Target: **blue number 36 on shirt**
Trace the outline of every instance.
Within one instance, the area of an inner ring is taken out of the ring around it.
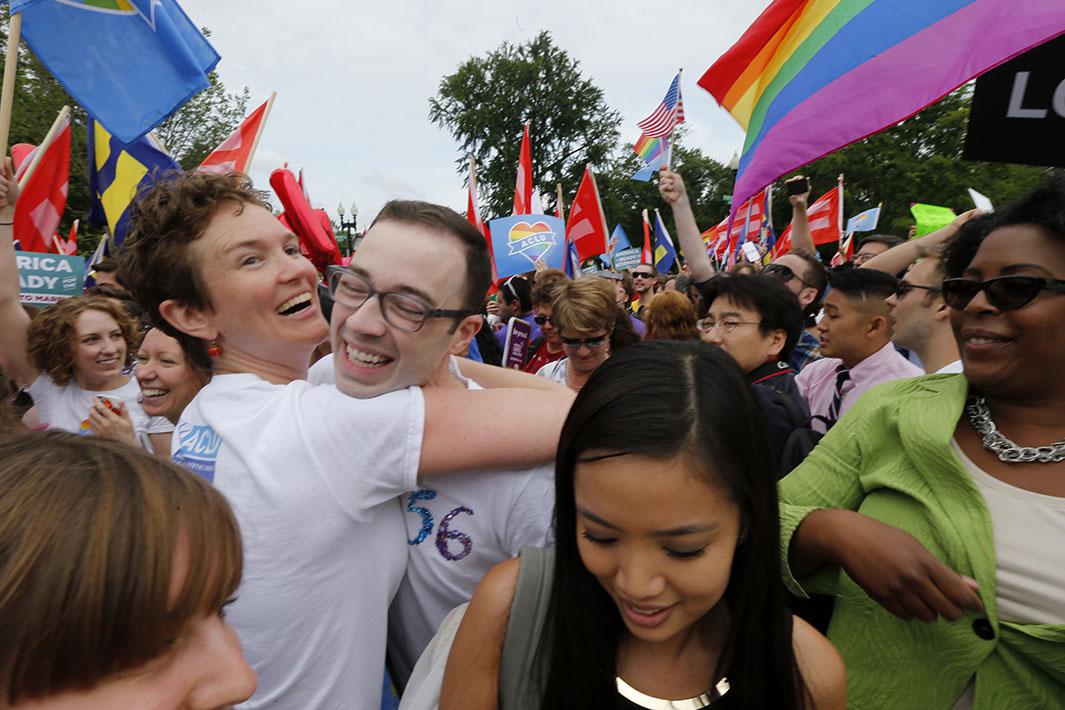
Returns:
[[[438,551],[448,561],[458,561],[468,556],[473,549],[473,542],[470,537],[463,533],[449,528],[450,523],[460,514],[474,515],[474,511],[463,506],[459,506],[446,514],[441,520],[437,528],[435,544]],[[410,494],[406,506],[406,510],[419,516],[421,520],[421,527],[417,535],[408,541],[408,545],[415,546],[420,545],[433,533],[434,519],[432,512],[427,508],[416,503],[423,501],[428,501],[436,498],[437,492],[431,489],[421,489]],[[457,541],[461,546],[461,550],[454,554],[449,547],[450,541]]]

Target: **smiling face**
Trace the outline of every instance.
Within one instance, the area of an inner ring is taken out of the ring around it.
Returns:
[[[383,318],[379,296],[373,296],[355,311],[336,302],[332,311],[331,338],[337,387],[350,396],[366,398],[424,383],[433,375],[442,360],[452,349],[453,341],[472,336],[480,319],[476,315],[463,319],[458,329],[454,318],[429,318],[417,332],[409,333],[391,325]],[[466,264],[463,242],[456,236],[418,224],[388,220],[375,223],[367,233],[351,264],[351,269],[364,277],[380,292],[400,291],[417,297],[434,309],[463,310],[466,291]]]
[[[683,455],[666,460],[634,454],[580,463],[575,468],[574,491],[577,514],[577,546],[583,564],[614,601],[629,633],[645,642],[669,642],[692,630],[721,600],[728,585],[741,524],[740,509],[719,486],[710,484],[704,475],[694,470]]]
[[[184,409],[206,382],[207,377],[189,364],[177,340],[153,327],[144,337],[135,357],[137,364],[135,375],[141,388],[143,409],[150,416],[162,416],[175,424]]]
[[[231,362],[249,363],[247,370],[255,372],[258,366],[279,365],[305,371],[312,351],[327,335],[327,325],[320,311],[316,287],[317,274],[312,264],[300,254],[297,239],[266,208],[246,203],[239,208],[226,202],[211,220],[202,237],[190,245],[191,256],[206,287],[210,309],[202,314],[203,322],[190,334],[208,340],[217,339]],[[187,332],[189,328],[176,324],[178,328]]]
[[[950,319],[963,362],[967,379],[976,387],[989,395],[1027,400],[1036,400],[1061,396],[1061,386],[1053,386],[1059,379],[1047,375],[1058,371],[1065,357],[1065,295],[1044,290],[1029,304],[1014,310],[1001,310],[990,304],[983,292],[977,294],[964,309],[951,309]],[[962,277],[981,281],[1006,275],[1025,275],[1065,280],[1065,241],[1031,225],[1013,225],[993,230],[983,242]]]
[[[125,366],[127,354],[127,345],[119,326],[112,316],[105,312],[88,308],[78,316],[75,325],[74,374],[82,388],[93,390],[108,389],[107,385],[120,377]]]

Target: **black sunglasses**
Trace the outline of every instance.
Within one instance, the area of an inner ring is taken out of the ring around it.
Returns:
[[[546,323],[550,323],[555,324],[551,317],[541,315],[537,315],[532,318],[537,325],[542,326]]]
[[[603,345],[609,336],[605,336],[583,339],[561,338],[562,344],[565,346],[573,348],[577,348],[583,345],[591,349],[595,349]]]
[[[900,281],[896,289],[895,294],[896,298],[902,300],[911,290],[916,289],[923,290],[934,293],[942,292],[940,288],[915,284],[904,281]]]
[[[783,283],[786,283],[793,279],[796,279],[805,286],[810,287],[810,285],[804,281],[790,268],[782,264],[773,263],[768,265],[763,269],[762,273],[777,279]]]
[[[654,278],[655,275],[653,273],[643,272],[633,272],[633,278]]]
[[[963,278],[954,278],[945,280],[942,285],[943,299],[953,309],[964,309],[979,292],[984,292],[989,303],[996,308],[1002,310],[1012,310],[1021,308],[1033,301],[1043,290],[1065,293],[1065,280],[1049,279],[1040,277],[1019,275],[998,277],[984,281],[979,281]]]

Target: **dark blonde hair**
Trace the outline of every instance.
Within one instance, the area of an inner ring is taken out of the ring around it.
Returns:
[[[42,310],[31,322],[27,331],[27,354],[34,367],[48,374],[58,386],[68,385],[74,374],[74,353],[77,342],[76,323],[81,314],[88,310],[100,311],[112,317],[120,329],[127,348],[125,366],[131,365],[133,353],[140,341],[136,322],[121,305],[108,298],[100,296],[78,296],[62,300]]]
[[[237,588],[243,571],[240,533],[232,511],[222,495],[202,479],[177,466],[132,447],[105,439],[51,431],[0,438],[0,613],[4,637],[0,649],[0,706],[45,697],[66,691],[85,690],[119,672],[135,668],[164,654],[190,621],[218,611]]]
[[[161,316],[158,305],[169,299],[203,311],[212,309],[199,265],[194,262],[189,247],[204,234],[209,224],[222,206],[229,206],[239,211],[249,204],[271,210],[265,193],[255,190],[247,176],[235,173],[224,175],[196,172],[178,176],[169,175],[154,184],[133,202],[130,231],[119,252],[119,273],[135,299],[154,325],[178,341],[192,363],[205,370],[212,368],[206,342],[178,331]]]
[[[581,333],[592,333],[598,331],[613,332],[616,321],[617,307],[613,286],[604,279],[596,278],[584,278],[566,283],[556,290],[552,306],[552,318],[559,331],[567,331]]]
[[[686,341],[700,339],[696,323],[696,310],[690,299],[684,294],[674,291],[666,291],[657,295],[648,307],[645,317],[646,329],[644,340],[663,340]]]

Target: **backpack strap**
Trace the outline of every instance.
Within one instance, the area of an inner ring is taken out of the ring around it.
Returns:
[[[508,710],[514,708],[539,708],[540,684],[532,672],[544,625],[553,580],[554,550],[539,548],[522,548],[519,554],[519,572],[507,627],[503,650],[500,662],[499,687],[499,706]]]

